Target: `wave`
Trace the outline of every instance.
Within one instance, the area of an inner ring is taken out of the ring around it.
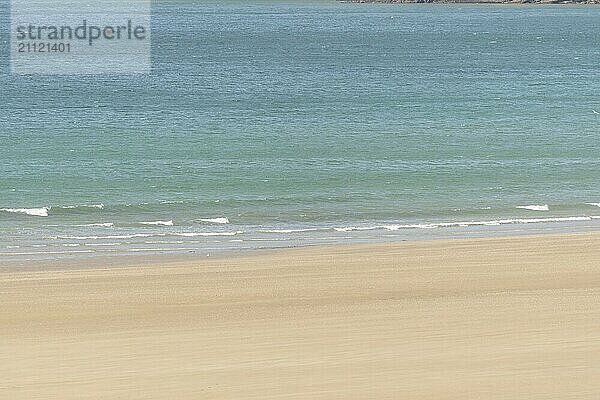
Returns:
[[[140,222],[140,224],[144,225],[163,226],[173,226],[174,224],[172,220],[168,220],[170,221],[156,221],[144,222]]]
[[[303,229],[281,229],[263,230],[260,232],[269,233],[295,233],[308,232],[312,232],[321,230],[323,229],[315,228],[305,228]]]
[[[238,231],[234,232],[196,232],[178,233],[172,234],[176,236],[189,237],[199,237],[220,236],[233,236],[245,233],[242,231]]]
[[[200,219],[200,221],[204,222],[220,224],[229,224],[230,222],[227,217],[216,217],[218,218],[214,218]]]
[[[147,205],[151,204],[147,202],[144,202],[136,204],[130,203],[125,204],[125,207],[131,207]]]
[[[39,208],[4,208],[0,209],[0,211],[9,213],[24,214],[32,216],[45,217],[49,216],[50,207],[43,207]]]
[[[14,213],[19,214],[24,214],[32,216],[44,217],[48,217],[51,209],[56,212],[60,212],[60,210],[74,210],[82,208],[104,209],[104,204],[100,203],[101,204],[77,205],[53,206],[51,207],[27,208],[1,208],[0,212]]]
[[[103,203],[98,203],[100,204],[79,205],[71,205],[61,206],[58,208],[67,209],[88,208],[103,209],[105,207]]]
[[[593,206],[600,207],[600,203],[585,203],[588,205]]]
[[[433,228],[437,227],[436,224],[410,224],[408,225],[382,225],[366,226],[358,227],[354,226],[350,227],[332,228],[336,231],[341,232],[360,231],[381,230],[396,231],[401,229],[412,228]]]
[[[397,231],[403,229],[427,229],[446,228],[459,227],[482,226],[495,226],[517,224],[551,223],[556,222],[577,222],[597,220],[600,219],[600,216],[579,216],[577,217],[560,217],[516,219],[508,219],[481,221],[447,222],[423,224],[393,225],[380,225],[356,227],[337,227],[332,229],[338,232],[364,231],[379,230]]]
[[[118,235],[104,235],[100,236],[96,235],[86,236],[55,236],[51,239],[72,240],[104,240],[109,239],[113,240],[118,239],[132,239],[139,238],[162,237],[174,236],[185,237],[197,237],[220,236],[233,236],[245,233],[242,231],[238,231],[234,232],[194,232],[168,233],[163,233],[147,234],[137,233]]]
[[[528,205],[526,206],[519,206],[515,207],[518,209],[522,209],[534,211],[549,211],[550,209],[548,205]]]
[[[88,243],[82,244],[85,246],[92,247],[96,246],[97,247],[110,247],[121,246],[124,244],[120,242],[115,242],[113,243]]]
[[[75,227],[113,227],[114,225],[114,223],[89,223],[91,224],[73,225]]]
[[[382,230],[387,228],[385,226],[377,225],[378,226],[373,226],[355,227],[357,226],[350,227],[332,228],[336,231],[341,232],[362,231],[377,230]]]
[[[160,236],[162,235],[144,234],[131,234],[127,235],[117,235],[95,236],[57,236],[52,238],[55,239],[78,240],[93,240],[114,239],[125,239],[140,238],[144,238],[156,236]]]

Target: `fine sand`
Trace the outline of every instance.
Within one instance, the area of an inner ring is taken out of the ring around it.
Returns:
[[[600,399],[600,234],[526,237],[318,247],[217,258],[126,259],[103,269],[84,260],[49,266],[43,271],[0,272],[0,399],[512,399]]]

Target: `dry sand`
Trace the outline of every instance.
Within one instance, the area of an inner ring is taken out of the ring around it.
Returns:
[[[600,234],[550,236],[317,247],[217,259],[174,259],[148,262],[142,266],[57,270],[55,265],[45,271],[0,273],[0,399],[478,399],[600,399]],[[132,265],[144,263],[140,258],[121,263]]]

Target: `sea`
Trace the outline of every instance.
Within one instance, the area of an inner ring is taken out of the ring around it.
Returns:
[[[11,74],[4,63],[0,75],[0,264],[18,260],[135,254],[194,253],[203,256],[222,252],[326,244],[593,231],[600,228],[600,7],[577,5],[514,5],[356,4],[331,1],[309,2],[259,2],[159,0],[152,2],[151,73],[87,75]]]

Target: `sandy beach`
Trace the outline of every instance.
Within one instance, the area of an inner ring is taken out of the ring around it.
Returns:
[[[599,399],[600,393],[600,234],[566,235],[313,247],[217,258],[128,259],[110,264],[82,261],[36,266],[36,271],[0,272],[0,399],[479,399]]]

